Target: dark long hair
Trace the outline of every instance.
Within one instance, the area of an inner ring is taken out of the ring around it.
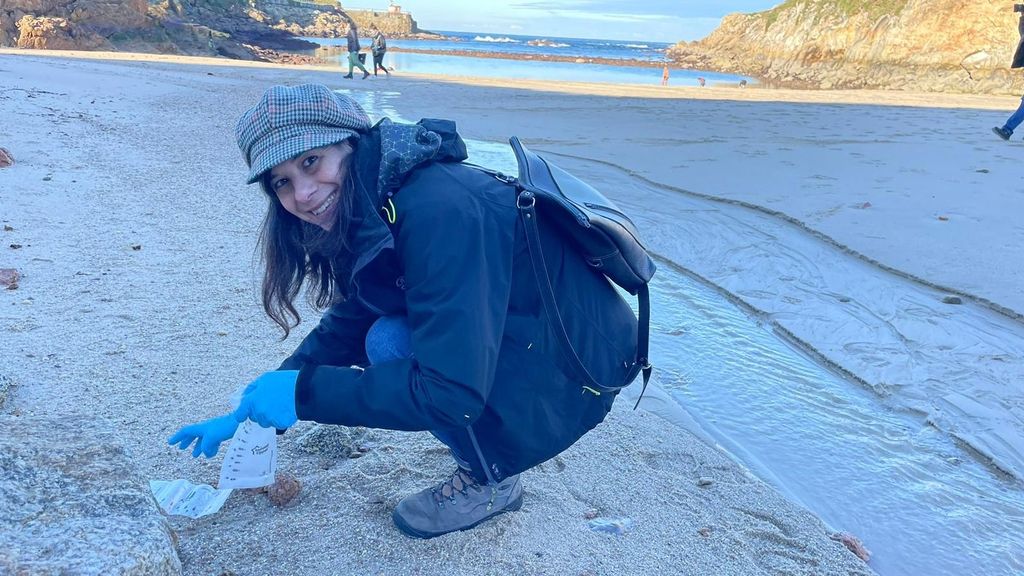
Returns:
[[[269,200],[268,210],[262,222],[258,245],[261,250],[264,273],[262,284],[262,301],[265,312],[284,332],[283,340],[302,319],[293,303],[308,278],[309,282],[306,290],[307,302],[316,309],[321,310],[344,298],[352,256],[348,242],[348,235],[351,222],[355,189],[355,150],[344,159],[350,166],[340,187],[336,220],[330,231],[304,221],[287,212],[271,188],[269,171],[260,182]]]

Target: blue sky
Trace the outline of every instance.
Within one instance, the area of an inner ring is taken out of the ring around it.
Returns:
[[[591,38],[672,42],[698,39],[708,34],[718,25],[722,16],[732,12],[755,12],[771,8],[783,0],[446,0],[394,0],[407,12],[411,13],[421,28],[428,30],[451,30],[489,33]],[[353,7],[370,7],[365,4]]]

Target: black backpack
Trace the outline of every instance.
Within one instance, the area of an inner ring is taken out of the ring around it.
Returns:
[[[595,381],[579,358],[568,337],[556,303],[550,279],[546,272],[536,216],[538,210],[550,215],[564,234],[568,236],[587,262],[615,284],[638,298],[638,339],[636,363],[643,372],[643,395],[653,370],[648,358],[649,346],[650,304],[648,284],[656,270],[656,266],[641,241],[635,225],[616,205],[591,186],[527,149],[515,136],[509,140],[516,157],[519,175],[515,177],[484,169],[496,178],[515,187],[517,191],[517,203],[526,233],[527,243],[544,308],[568,356],[587,385],[602,390],[618,391],[622,387],[609,387]]]

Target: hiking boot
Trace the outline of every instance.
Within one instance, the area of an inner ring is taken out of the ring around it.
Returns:
[[[350,74],[343,75],[343,78],[350,79],[354,78],[353,77],[353,76],[350,72]]]
[[[1001,138],[1008,141],[1012,135],[1012,131],[1005,128],[999,127],[993,127],[992,131]]]
[[[392,517],[395,524],[404,533],[413,537],[427,539],[451,532],[470,529],[492,517],[504,512],[519,510],[523,500],[523,488],[518,475],[512,476],[495,485],[478,484],[464,469],[460,468],[449,479],[438,485],[403,498],[393,512]]]

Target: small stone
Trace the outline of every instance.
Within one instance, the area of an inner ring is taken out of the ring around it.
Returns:
[[[142,245],[140,244],[131,244],[131,246],[130,246],[133,251],[138,251],[142,249]]]
[[[703,527],[698,530],[699,534],[704,537],[710,537],[711,533],[711,528],[709,527]]]
[[[8,150],[4,148],[0,148],[0,168],[5,168],[10,166],[14,164],[14,158]]]
[[[833,540],[839,541],[864,562],[868,562],[870,558],[870,552],[857,537],[851,534],[843,532],[830,534],[829,537]]]
[[[277,507],[284,507],[292,503],[301,490],[301,484],[298,479],[288,474],[282,473],[277,473],[275,477],[275,482],[266,488],[267,497],[273,505]]]
[[[44,181],[50,181],[52,180],[52,176],[50,175],[48,175],[44,177],[41,179]]]
[[[959,305],[963,303],[961,298],[957,296],[945,296],[941,301],[946,304]]]
[[[0,287],[3,287],[8,290],[14,290],[18,288],[18,283],[20,279],[20,275],[16,269],[0,269]]]
[[[223,331],[218,331],[217,334],[219,336],[227,336],[228,333]]]
[[[6,232],[14,231],[15,229],[11,226],[6,224],[3,226],[3,230]]]
[[[23,247],[21,244],[19,244],[13,243],[9,245],[11,249],[19,249]]]
[[[939,216],[936,218],[940,221],[949,221],[949,217],[945,216]]]
[[[975,171],[978,173],[987,173],[991,172],[987,169],[981,168],[983,169],[979,169]]]
[[[590,509],[585,512],[583,516],[586,520],[591,520],[598,517],[599,513],[600,512],[596,509]]]
[[[843,303],[848,303],[852,300],[848,297],[842,296],[844,297],[839,297],[839,299],[838,300]]]
[[[700,477],[697,482],[697,486],[702,487],[711,486],[714,482],[713,478],[706,477]]]

